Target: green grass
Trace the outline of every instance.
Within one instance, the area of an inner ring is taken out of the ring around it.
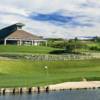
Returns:
[[[88,79],[89,80],[100,80],[100,59],[93,59],[89,60],[81,60],[63,61],[59,62],[59,61],[48,62],[42,61],[44,62],[34,62],[27,60],[8,60],[10,61],[4,60],[0,60],[0,87],[11,87],[30,86],[28,87],[35,86],[44,85],[57,83],[69,81],[80,81],[84,78]],[[44,67],[44,66],[48,66],[48,75],[46,70]]]
[[[58,49],[44,46],[21,46],[11,45],[3,46],[5,45],[0,45],[0,53],[29,53],[42,54],[47,54],[52,51],[55,50],[56,50]]]
[[[87,43],[87,46],[90,47],[96,47],[100,48],[100,43],[96,42],[98,43],[92,42],[91,43]]]

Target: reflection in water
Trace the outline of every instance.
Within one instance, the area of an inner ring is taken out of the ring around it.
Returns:
[[[21,95],[17,94],[15,95],[7,94],[3,96],[3,95],[0,96],[0,100],[100,100],[100,90],[75,90],[71,91],[67,91],[53,92],[47,93],[33,94],[23,94]]]

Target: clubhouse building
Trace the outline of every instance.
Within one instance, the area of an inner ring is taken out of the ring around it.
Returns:
[[[14,45],[12,44],[17,45],[37,45],[35,46],[42,44],[40,43],[45,43],[47,46],[47,42],[44,38],[43,40],[43,37],[37,36],[23,30],[22,31],[22,27],[25,25],[21,23],[17,23],[15,24],[14,24],[5,28],[1,29],[0,32],[0,44],[4,44],[5,45],[10,44]]]

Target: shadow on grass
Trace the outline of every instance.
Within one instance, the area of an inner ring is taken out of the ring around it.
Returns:
[[[80,52],[72,52],[64,50],[54,50],[48,53],[51,54],[83,54]]]
[[[56,50],[49,52],[49,54],[61,54],[68,53],[64,50]]]

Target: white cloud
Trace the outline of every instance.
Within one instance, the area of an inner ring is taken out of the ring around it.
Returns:
[[[84,35],[82,36],[88,35],[86,36],[92,35],[90,36],[96,35],[100,36],[99,32],[100,32],[100,12],[100,1],[98,0],[2,0],[4,1],[0,1],[0,26],[1,28],[14,23],[18,22],[22,22],[26,24],[25,30],[26,30],[38,35],[42,35],[45,37],[61,37],[66,38],[74,36],[79,36]],[[95,25],[91,28],[92,27],[84,27],[84,28],[80,26],[81,27],[77,27],[73,28],[71,27],[59,26],[55,25],[48,22],[42,21],[37,21],[29,18],[30,14],[34,13],[40,13],[45,14],[52,13],[55,12],[59,12],[64,16],[70,15],[71,16],[79,16],[77,15],[83,16],[82,18],[78,19],[76,18],[79,22],[84,23],[89,23]]]

